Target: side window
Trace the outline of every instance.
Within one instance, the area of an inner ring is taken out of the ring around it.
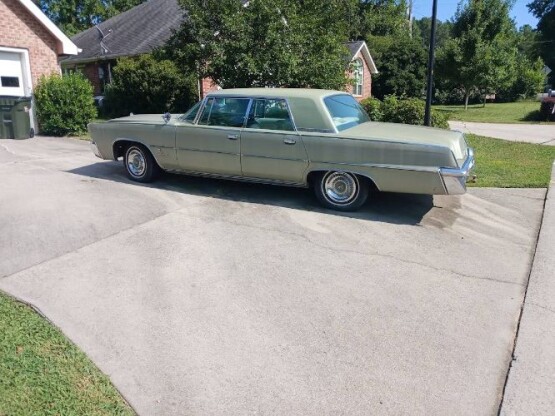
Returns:
[[[208,125],[234,127],[242,127],[244,122],[247,108],[250,100],[246,98],[235,98],[220,97],[216,98],[209,98],[199,121],[199,125]]]
[[[2,76],[1,78],[0,76],[0,85],[3,87],[14,87],[16,88],[20,86],[19,78],[17,77]]]
[[[282,131],[294,131],[293,124],[290,117],[286,101],[282,99],[256,99],[251,108],[247,122],[247,128],[256,129],[264,129]]]

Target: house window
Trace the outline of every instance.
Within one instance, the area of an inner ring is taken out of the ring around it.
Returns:
[[[356,59],[353,63],[353,77],[354,81],[353,90],[353,95],[358,96],[363,96],[363,87],[364,77],[363,64],[361,59]]]
[[[0,77],[0,82],[2,87],[12,87],[17,88],[20,86],[19,79],[20,78],[16,77],[15,77],[4,76]]]

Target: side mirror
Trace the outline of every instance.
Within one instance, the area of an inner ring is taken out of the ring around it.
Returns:
[[[171,114],[169,112],[165,112],[167,113],[164,113],[162,117],[165,123],[168,123],[169,122],[171,118]]]

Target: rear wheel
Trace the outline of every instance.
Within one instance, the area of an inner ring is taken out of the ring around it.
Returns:
[[[318,199],[325,207],[342,211],[354,211],[361,207],[367,199],[369,194],[369,185],[366,179],[352,173],[339,171],[331,171],[323,174],[318,177],[314,184],[315,193]]]
[[[143,146],[138,144],[133,144],[126,149],[123,161],[127,174],[131,180],[142,182],[150,182],[156,177],[159,172],[159,168],[151,153]]]

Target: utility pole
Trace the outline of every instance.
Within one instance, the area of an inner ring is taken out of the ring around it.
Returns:
[[[407,8],[407,13],[409,29],[409,32],[411,39],[413,35],[413,22],[414,18],[413,13],[413,0],[409,0],[409,2]]]
[[[435,53],[435,47],[437,12],[437,0],[433,0],[432,20],[431,25],[431,33],[429,49],[428,68],[427,91],[424,123],[427,127],[431,125],[431,106],[433,91],[433,72]]]

